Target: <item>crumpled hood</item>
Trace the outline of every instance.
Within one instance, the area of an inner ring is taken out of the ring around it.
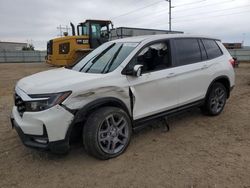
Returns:
[[[26,93],[29,94],[36,94],[51,93],[65,91],[70,90],[72,85],[74,85],[80,82],[83,83],[83,82],[98,79],[104,77],[104,76],[105,75],[101,74],[83,73],[64,68],[60,68],[56,69],[50,70],[34,74],[30,76],[25,77],[18,81],[17,86],[18,87]]]

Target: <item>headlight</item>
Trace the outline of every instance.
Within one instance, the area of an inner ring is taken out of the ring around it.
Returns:
[[[40,111],[45,110],[52,107],[53,106],[58,105],[56,104],[61,104],[71,93],[71,91],[67,91],[67,92],[56,93],[52,94],[42,94],[28,95],[35,100],[29,101],[25,101],[26,112],[27,111]]]

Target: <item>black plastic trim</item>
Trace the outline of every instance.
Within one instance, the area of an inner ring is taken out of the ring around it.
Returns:
[[[142,118],[135,120],[134,119],[133,126],[133,130],[136,131],[141,129],[149,125],[143,123],[148,122],[152,120],[166,116],[172,116],[182,112],[188,109],[201,106],[204,104],[205,100],[206,99],[202,99],[197,101],[196,101],[182,106],[167,110],[167,111],[162,112],[152,115]]]
[[[78,123],[85,121],[89,113],[93,111],[93,110],[98,108],[99,107],[103,106],[107,104],[108,105],[112,103],[115,104],[123,109],[129,116],[131,118],[129,109],[127,107],[121,100],[113,97],[106,97],[104,98],[98,99],[89,103],[83,107],[83,108],[76,111],[75,109],[75,116],[73,120],[69,126],[69,127],[66,134],[65,139],[66,140],[69,142],[70,136],[74,126]]]
[[[48,140],[47,132],[45,127],[43,124],[43,135],[35,135],[25,134],[17,123],[14,119],[15,118],[10,118],[11,124],[12,124],[12,128],[15,128],[21,140],[25,146],[37,149],[48,150],[52,151],[54,153],[61,153],[59,154],[66,153],[69,149],[69,143],[67,139],[51,142],[48,141],[48,143],[44,144],[36,142],[34,139],[39,138],[47,139]]]
[[[229,88],[226,88],[228,92],[227,94],[227,98],[231,97],[230,96],[230,91],[231,91],[230,87],[231,83],[230,85],[230,80],[227,76],[223,75],[222,76],[216,77],[210,84],[207,90],[206,96],[206,98],[213,84],[217,81],[221,79],[226,79],[227,80],[229,84]]]

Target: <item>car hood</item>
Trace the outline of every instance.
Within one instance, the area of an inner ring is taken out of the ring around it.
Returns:
[[[87,81],[99,79],[105,76],[103,75],[105,74],[100,74],[84,73],[64,68],[57,68],[59,69],[55,69],[41,72],[25,77],[18,81],[17,86],[19,88],[28,94],[34,94],[51,93],[64,91],[68,90],[72,90],[73,86],[80,82],[82,83]]]

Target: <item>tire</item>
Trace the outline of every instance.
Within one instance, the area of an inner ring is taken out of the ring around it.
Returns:
[[[129,117],[126,112],[119,108],[115,107],[103,107],[91,113],[86,122],[83,129],[83,142],[85,149],[88,154],[100,159],[104,160],[116,157],[123,153],[125,151],[129,144],[132,132],[131,125],[131,121]]]
[[[226,103],[227,97],[227,91],[225,87],[222,83],[216,82],[212,85],[212,86],[210,90],[209,90],[205,101],[205,105],[202,107],[202,111],[206,114],[211,116],[215,116],[220,114],[223,110]]]

